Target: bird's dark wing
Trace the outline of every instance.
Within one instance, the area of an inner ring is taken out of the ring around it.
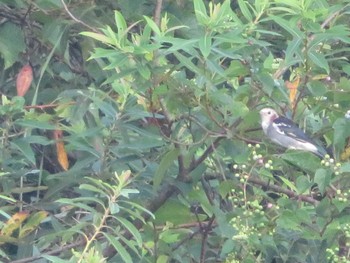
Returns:
[[[293,122],[290,119],[280,116],[273,121],[274,125],[279,133],[280,133],[293,138],[300,141],[304,141],[313,143],[311,139]]]

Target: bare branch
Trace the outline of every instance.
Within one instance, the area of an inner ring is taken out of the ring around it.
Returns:
[[[310,196],[304,195],[299,195],[295,192],[291,190],[275,185],[271,184],[268,182],[252,176],[253,177],[249,177],[248,182],[254,184],[262,186],[270,189],[278,193],[281,193],[286,195],[291,198],[295,198],[311,204],[316,205],[320,202]]]
[[[64,1],[65,0],[61,0],[61,2],[65,10],[70,17],[75,21],[80,24],[81,24],[96,33],[99,33],[99,31],[95,29],[96,28],[90,26],[84,22],[77,18],[71,13],[66,4]]]
[[[226,138],[226,136],[224,136],[216,138],[214,142],[212,143],[211,144],[199,158],[192,162],[189,168],[189,171],[191,171],[193,170],[207,158],[215,149],[219,144],[222,139]]]
[[[159,28],[161,20],[161,15],[163,0],[157,0],[156,3],[156,4],[154,12],[154,20],[155,22],[158,26]]]
[[[71,249],[76,247],[84,245],[87,242],[85,241],[87,240],[83,239],[79,241],[74,243],[69,244],[53,250],[45,252],[45,255],[56,255],[60,253]],[[11,261],[11,263],[26,263],[35,261],[43,257],[42,253],[38,255],[21,259],[17,260]]]

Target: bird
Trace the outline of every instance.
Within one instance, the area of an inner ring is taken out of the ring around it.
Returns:
[[[266,136],[268,137],[275,143],[286,148],[311,152],[322,158],[327,154],[326,150],[319,146],[307,135],[291,120],[282,116],[279,116],[275,110],[271,108],[264,108],[260,110],[261,126]]]
[[[348,110],[345,114],[344,116],[345,118],[350,120],[350,110]]]

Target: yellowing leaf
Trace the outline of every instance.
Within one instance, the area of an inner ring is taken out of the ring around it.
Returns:
[[[67,171],[69,167],[69,163],[67,154],[65,150],[64,143],[61,139],[63,136],[63,134],[61,130],[55,130],[54,133],[54,138],[56,141],[56,147],[57,159],[62,168],[66,171]]]
[[[342,153],[341,152],[340,159],[343,161],[350,159],[350,139],[348,139],[348,141],[347,145]]]
[[[19,238],[22,238],[26,236],[37,228],[42,221],[47,217],[48,213],[49,212],[43,211],[39,211],[39,212],[32,214],[26,222],[22,227],[19,232]]]
[[[22,211],[15,214],[6,222],[4,226],[1,230],[1,236],[11,236],[13,232],[19,228],[24,220],[29,216],[29,213],[27,212]]]
[[[300,78],[298,75],[295,80],[292,82],[286,81],[285,84],[286,86],[289,90],[289,97],[290,103],[292,107],[292,109],[294,109],[296,105],[296,97],[299,84],[300,80]]]
[[[316,75],[312,77],[312,80],[329,80],[330,78],[330,76],[326,74],[318,74],[320,75]]]
[[[17,95],[23,97],[27,92],[32,82],[33,78],[33,72],[32,67],[28,64],[23,67],[22,68],[17,76],[16,83]]]

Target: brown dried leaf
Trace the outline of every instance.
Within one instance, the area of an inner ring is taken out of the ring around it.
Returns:
[[[56,147],[57,159],[62,168],[66,171],[67,171],[69,167],[69,163],[67,154],[65,150],[64,143],[61,139],[63,136],[63,134],[61,130],[56,130],[53,132],[53,136],[56,141]]]
[[[300,80],[300,78],[298,75],[295,80],[292,82],[286,81],[285,84],[286,86],[289,90],[289,97],[290,103],[292,107],[293,111],[296,105],[296,97],[299,84]]]
[[[29,216],[29,213],[24,211],[14,214],[8,221],[7,221],[1,230],[0,236],[11,236],[13,232],[19,228],[24,220]]]

